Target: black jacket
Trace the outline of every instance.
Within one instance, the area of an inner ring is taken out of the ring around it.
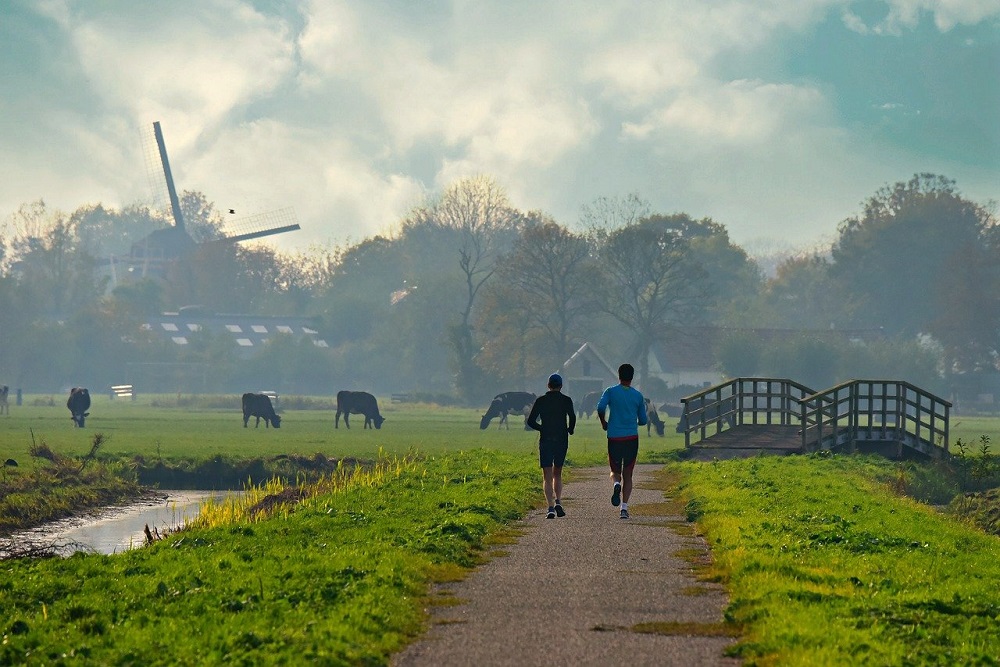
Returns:
[[[540,440],[562,444],[568,443],[568,436],[573,434],[576,422],[576,416],[572,399],[556,390],[551,390],[536,399],[527,420],[527,425],[531,428],[540,432]]]

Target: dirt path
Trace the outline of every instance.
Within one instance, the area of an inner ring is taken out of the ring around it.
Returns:
[[[464,604],[432,608],[432,627],[425,637],[394,657],[395,667],[466,665],[619,665],[630,667],[645,665],[738,665],[740,661],[723,657],[723,651],[733,638],[706,636],[705,629],[721,622],[726,597],[720,586],[697,581],[687,560],[676,555],[684,549],[685,555],[708,549],[701,538],[679,534],[667,525],[684,517],[666,514],[663,493],[650,487],[657,464],[636,467],[636,486],[630,502],[632,520],[621,520],[610,502],[610,485],[605,468],[576,469],[562,494],[567,517],[547,520],[543,511],[532,512],[521,524],[525,531],[516,544],[505,547],[506,555],[489,561],[464,581],[440,586],[439,593],[451,593]],[[635,624],[666,622],[707,624],[694,636],[634,632]]]

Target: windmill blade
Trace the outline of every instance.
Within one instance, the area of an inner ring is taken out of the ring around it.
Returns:
[[[240,219],[223,231],[224,235],[222,241],[235,242],[259,238],[292,231],[299,230],[300,226],[297,222],[293,208],[288,207],[273,211],[257,214]]]
[[[160,123],[156,120],[150,128],[141,128],[140,133],[147,176],[152,190],[156,206],[163,210],[167,210],[167,205],[177,228],[184,230],[184,221],[174,183]]]

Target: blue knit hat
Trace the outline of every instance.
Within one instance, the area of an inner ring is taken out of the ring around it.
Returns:
[[[562,377],[558,373],[554,373],[548,377],[548,386],[556,388],[563,386],[563,381]]]

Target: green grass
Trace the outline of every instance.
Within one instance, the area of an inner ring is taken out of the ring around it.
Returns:
[[[455,579],[455,572],[478,563],[493,534],[538,502],[538,466],[526,457],[480,450],[419,459],[385,460],[373,471],[359,472],[269,519],[185,530],[145,548],[113,556],[79,555],[65,559],[0,562],[0,664],[49,664],[78,659],[85,664],[381,664],[424,628],[424,601],[430,581]]]
[[[485,432],[478,427],[484,408],[446,408],[416,404],[392,404],[385,400],[378,401],[386,422],[380,430],[363,429],[363,417],[352,415],[352,428],[334,428],[333,410],[288,410],[283,412],[281,429],[254,428],[254,418],[244,430],[238,396],[234,396],[232,409],[204,409],[156,407],[150,403],[176,403],[176,397],[144,396],[135,402],[112,400],[103,395],[92,395],[92,407],[84,429],[74,428],[63,400],[53,396],[54,406],[32,405],[36,400],[47,403],[48,397],[27,396],[22,406],[12,406],[10,417],[0,415],[0,457],[25,462],[33,435],[64,455],[80,456],[88,452],[93,434],[99,432],[107,436],[101,450],[103,455],[130,457],[138,454],[147,459],[201,459],[216,455],[250,458],[281,454],[310,456],[318,452],[334,458],[373,458],[380,449],[389,454],[403,454],[412,449],[431,454],[478,447],[529,455],[537,446],[537,432],[524,430],[512,415],[510,431],[496,429],[496,419]],[[581,420],[570,442],[570,462],[601,463],[606,455],[606,437],[596,418]],[[641,450],[644,457],[683,446],[683,440],[672,431],[672,422],[665,437],[642,437]]]
[[[676,464],[683,476],[682,493],[689,516],[702,527],[715,558],[711,576],[725,583],[732,596],[726,619],[746,629],[734,652],[753,664],[808,665],[934,665],[997,664],[1000,648],[1000,540],[952,520],[925,505],[894,495],[882,480],[894,464],[879,459],[806,457],[772,457],[698,464]]]

